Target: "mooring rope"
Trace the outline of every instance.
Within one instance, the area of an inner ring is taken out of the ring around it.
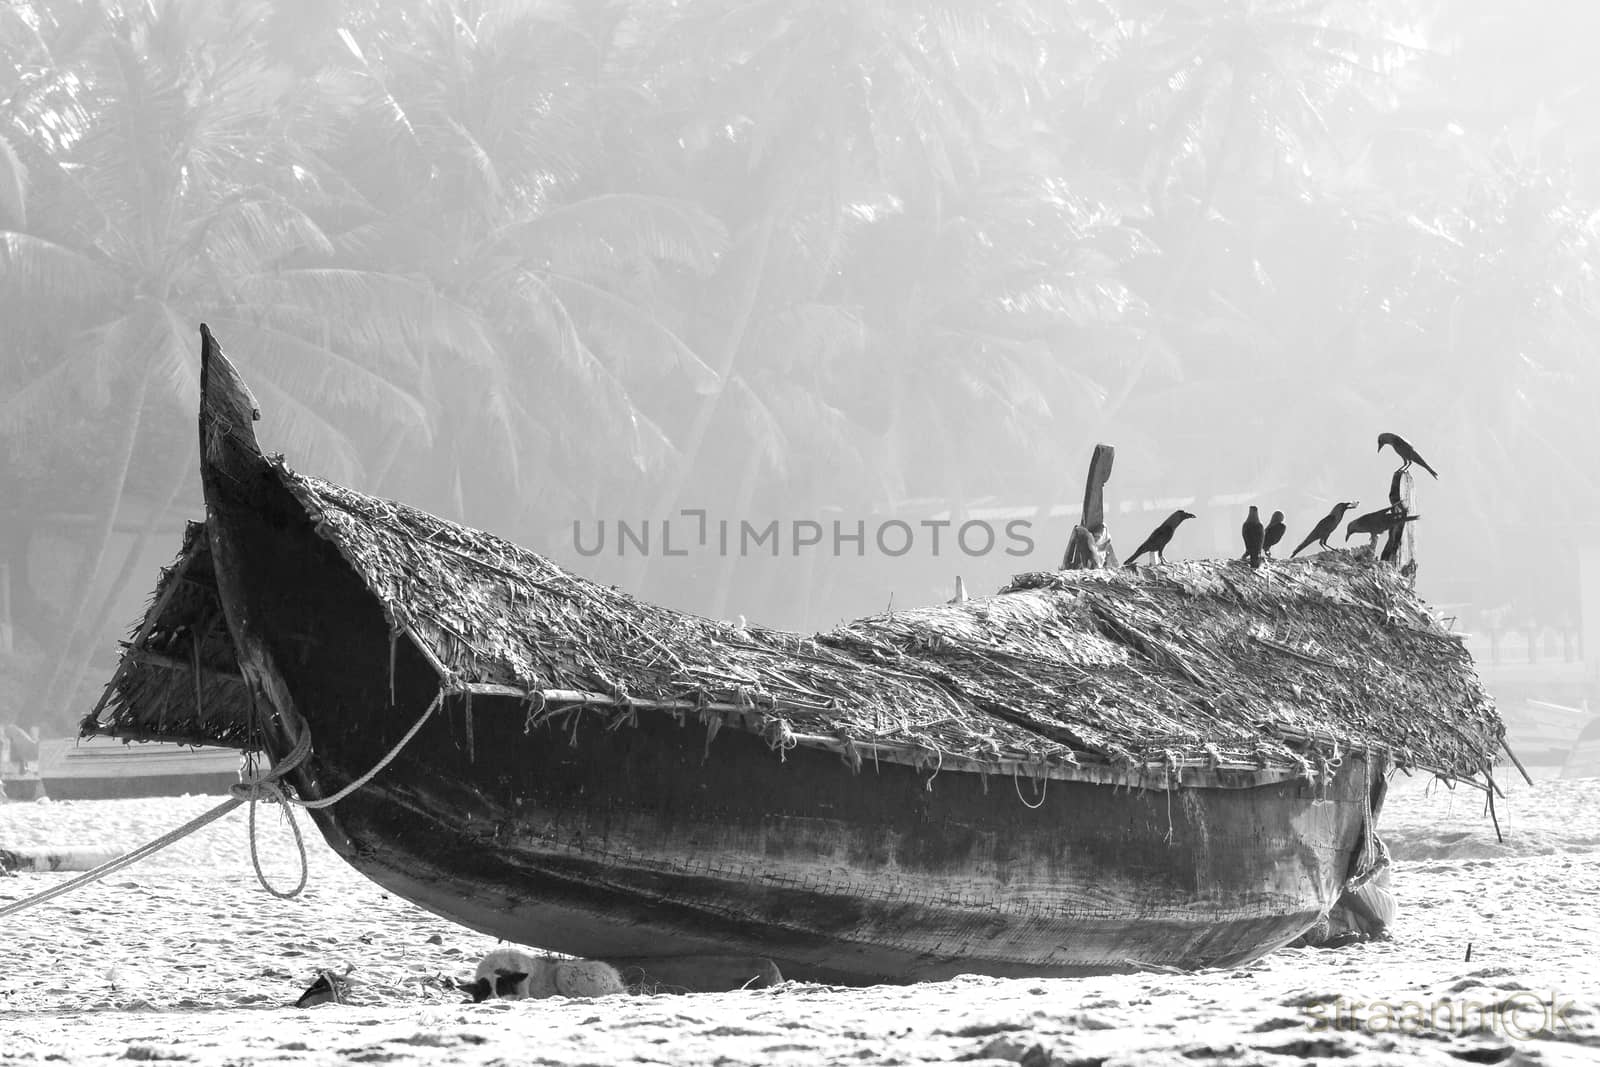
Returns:
[[[185,837],[244,803],[243,798],[231,798],[211,810],[157,839],[63,883],[29,897],[0,906],[1,919],[104,878]]]
[[[248,836],[252,865],[259,884],[269,893],[281,899],[293,899],[303,891],[308,881],[308,864],[302,833],[293,814],[295,805],[310,810],[324,809],[346,798],[367,784],[398,756],[442,703],[445,693],[441,687],[433,700],[407,732],[370,770],[331,796],[308,801],[289,794],[278,781],[303,761],[310,751],[309,731],[304,731],[289,754],[261,778],[232,787],[235,796],[245,795],[249,802]],[[293,890],[283,891],[271,885],[262,870],[257,851],[255,814],[257,800],[265,797],[282,805],[294,837],[299,860],[300,872],[298,883]]]
[[[251,781],[234,786],[230,798],[179,827],[141,846],[62,883],[28,897],[0,906],[0,919],[64,895],[105,878],[188,836],[246,803],[250,804],[249,835],[252,864],[259,883],[271,894],[282,899],[292,899],[302,892],[308,881],[307,858],[302,834],[292,814],[292,805],[312,810],[329,807],[367,784],[395,759],[442,703],[445,694],[442,689],[404,736],[366,773],[330,797],[307,801],[291,796],[278,781],[301,764],[311,752],[310,731],[304,731],[290,752],[265,774]],[[301,876],[295,889],[287,891],[278,890],[267,882],[258,858],[255,829],[255,802],[264,797],[285,804],[300,860]]]

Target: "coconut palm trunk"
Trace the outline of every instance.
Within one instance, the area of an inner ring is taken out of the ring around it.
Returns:
[[[137,374],[132,396],[126,405],[127,417],[123,434],[118,442],[119,460],[107,488],[104,518],[91,536],[89,552],[71,594],[73,605],[63,643],[51,672],[38,692],[37,699],[30,701],[22,714],[25,722],[45,722],[55,718],[58,704],[67,701],[73,695],[67,683],[82,674],[76,667],[81,645],[90,644],[97,627],[89,611],[96,598],[96,581],[103,566],[123,501],[133,456],[143,421],[145,401],[149,384],[149,372]]]

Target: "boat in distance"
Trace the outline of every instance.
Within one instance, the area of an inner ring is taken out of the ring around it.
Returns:
[[[661,608],[583,578],[505,540],[293,471],[257,445],[254,397],[204,326],[199,428],[206,518],[190,527],[83,733],[244,748],[288,769],[283,780],[305,802],[349,794],[310,814],[334,851],[389,892],[482,933],[550,951],[614,961],[766,957],[787,977],[858,984],[960,975],[1042,976],[1239,965],[1289,943],[1326,916],[1347,884],[1371,871],[1387,775],[1404,768],[1487,785],[1504,729],[1460,639],[1437,623],[1398,568],[1353,551],[1268,563],[1259,574],[1237,561],[1186,561],[1138,571],[1098,567],[1020,575],[996,595],[866,618],[811,636],[730,624]]]

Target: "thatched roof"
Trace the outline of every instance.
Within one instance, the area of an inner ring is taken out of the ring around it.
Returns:
[[[1252,570],[1234,561],[1188,561],[1142,571],[1081,571],[1023,574],[994,597],[869,617],[811,637],[732,625],[658,607],[585,579],[507,541],[292,471],[274,460],[279,476],[380,602],[397,633],[408,634],[441,669],[446,688],[588,695],[623,709],[677,702],[678,709],[739,706],[774,743],[817,737],[847,750],[879,744],[998,767],[1006,761],[1140,765],[1182,762],[1290,769],[1352,747],[1383,750],[1400,763],[1467,778],[1494,762],[1504,729],[1460,639],[1443,629],[1394,568],[1342,550]],[[99,712],[85,720],[85,731],[244,745],[247,699],[219,613],[204,528],[196,523],[161,584]],[[194,692],[195,646],[204,694]]]

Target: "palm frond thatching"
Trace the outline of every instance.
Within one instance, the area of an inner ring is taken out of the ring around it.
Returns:
[[[740,723],[779,745],[823,742],[855,759],[891,749],[980,769],[1097,764],[1126,768],[1203,766],[1298,773],[1357,748],[1453,778],[1472,778],[1494,763],[1504,729],[1460,639],[1440,626],[1397,571],[1360,553],[1332,552],[1254,572],[1234,561],[1185,561],[1150,573],[1094,571],[1024,573],[995,596],[865,618],[813,636],[733,625],[660,608],[583,578],[505,540],[288,470],[279,460],[274,469],[316,529],[357,573],[400,635],[409,635],[438,670],[447,691],[527,695],[533,714],[589,709],[625,721],[652,708]],[[250,704],[217,603],[204,525],[193,524],[98,711],[85,719],[84,731],[247,746]]]

